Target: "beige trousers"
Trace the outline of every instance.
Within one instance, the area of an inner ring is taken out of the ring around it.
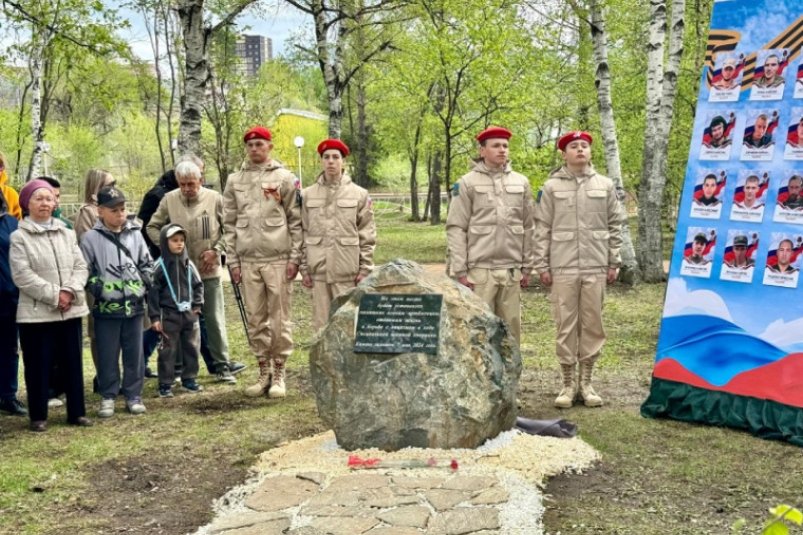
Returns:
[[[583,274],[579,273],[552,273],[553,282],[550,295],[553,314],[557,326],[556,353],[561,365],[573,365],[578,362],[594,363],[598,357],[605,341],[605,333],[602,322],[602,309],[606,288],[606,273]]]
[[[313,280],[312,295],[312,301],[313,329],[316,332],[325,326],[328,321],[330,306],[333,299],[345,293],[356,285],[353,281],[347,282],[327,283],[321,280]]]
[[[292,331],[290,312],[292,289],[292,282],[286,280],[286,260],[265,264],[242,263],[241,270],[242,291],[246,312],[251,351],[258,357],[285,361],[293,351]]]
[[[522,276],[520,269],[503,269],[493,270],[481,268],[471,268],[468,272],[468,279],[474,286],[474,293],[482,299],[496,315],[505,321],[517,343],[520,344],[521,328],[520,283]]]

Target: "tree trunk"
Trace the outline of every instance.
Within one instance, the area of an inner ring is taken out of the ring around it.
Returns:
[[[684,15],[685,2],[681,0],[672,0],[671,27],[668,39],[669,51],[664,69],[664,57],[667,28],[667,12],[665,0],[651,0],[651,18],[648,48],[647,96],[644,161],[639,193],[639,237],[638,260],[644,280],[648,282],[659,282],[665,279],[663,266],[662,213],[668,151],[668,138],[671,127],[677,84],[677,79],[683,47]]]
[[[43,130],[43,125],[41,120],[42,104],[41,100],[42,94],[42,64],[44,52],[44,44],[40,38],[34,37],[34,43],[31,52],[30,62],[31,84],[31,124],[32,138],[34,145],[26,179],[26,182],[41,174],[42,154],[44,149]]]
[[[409,153],[411,166],[410,185],[411,216],[411,220],[416,222],[420,221],[419,203],[418,196],[417,168],[420,150],[419,145],[422,126],[420,120],[416,126],[413,145]]]
[[[366,98],[365,83],[361,72],[355,77],[356,87],[357,129],[355,139],[355,180],[361,186],[367,188],[371,186],[371,180],[369,176],[369,128],[367,123],[366,108]]]
[[[175,109],[178,90],[177,84],[178,78],[176,71],[176,63],[178,59],[179,49],[175,45],[178,29],[175,25],[175,20],[171,26],[171,19],[170,12],[164,3],[160,3],[163,13],[165,44],[166,56],[170,70],[170,98],[166,116],[167,132],[167,136],[170,149],[170,158],[171,168],[175,167],[176,161],[175,148],[173,142],[174,138],[173,123],[173,118]]]
[[[441,150],[437,150],[434,155],[429,181],[429,187],[430,223],[433,225],[440,223],[440,176],[442,168],[442,164],[443,154]]]
[[[155,124],[154,126],[158,150],[159,151],[162,173],[166,172],[167,166],[166,153],[162,136],[162,118],[164,114],[162,99],[163,88],[161,68],[160,41],[160,29],[161,25],[160,16],[160,5],[153,5],[153,25],[151,26],[148,16],[149,12],[148,7],[142,4],[141,8],[144,24],[151,46],[154,57],[154,68],[156,76],[156,105]]]
[[[607,175],[614,181],[623,212],[626,216],[625,195],[621,173],[620,154],[614,113],[612,104],[610,71],[608,62],[607,39],[603,9],[599,0],[592,0],[590,8],[594,63],[596,64],[595,81],[600,118],[600,125],[606,161]],[[619,276],[619,281],[631,285],[635,283],[639,275],[632,239],[627,218],[622,226],[623,243],[621,248],[622,266]]]
[[[178,13],[181,21],[185,56],[185,69],[184,90],[182,95],[178,144],[180,152],[200,155],[201,124],[202,114],[206,97],[206,90],[209,74],[207,55],[207,36],[204,29],[203,8],[204,0],[182,0],[178,5]]]

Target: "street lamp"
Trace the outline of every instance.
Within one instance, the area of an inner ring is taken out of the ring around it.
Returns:
[[[304,145],[304,138],[301,136],[296,136],[294,139],[294,144],[298,151],[298,173],[299,183],[302,183],[301,156],[301,150]]]

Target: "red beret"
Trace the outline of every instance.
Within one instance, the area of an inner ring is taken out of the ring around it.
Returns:
[[[255,126],[246,132],[244,136],[244,142],[255,139],[263,139],[267,141],[271,141],[272,137],[271,132],[267,128],[260,126]]]
[[[321,157],[326,150],[336,150],[340,151],[343,157],[349,156],[350,151],[347,145],[338,139],[327,139],[319,143],[317,151]]]
[[[486,140],[491,138],[495,138],[510,139],[512,135],[512,132],[502,127],[494,126],[490,126],[479,133],[476,137],[477,141],[481,143]]]
[[[571,142],[580,139],[585,140],[587,143],[592,144],[593,140],[592,136],[588,132],[582,131],[573,131],[565,134],[559,138],[557,145],[560,151],[565,151],[566,146]]]

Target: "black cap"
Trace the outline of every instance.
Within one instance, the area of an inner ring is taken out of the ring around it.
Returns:
[[[734,237],[733,241],[733,245],[736,246],[747,246],[748,244],[748,240],[747,236],[743,235],[738,235]]]
[[[97,197],[98,205],[104,207],[113,207],[125,202],[126,200],[123,192],[114,186],[105,186],[98,192]]]

